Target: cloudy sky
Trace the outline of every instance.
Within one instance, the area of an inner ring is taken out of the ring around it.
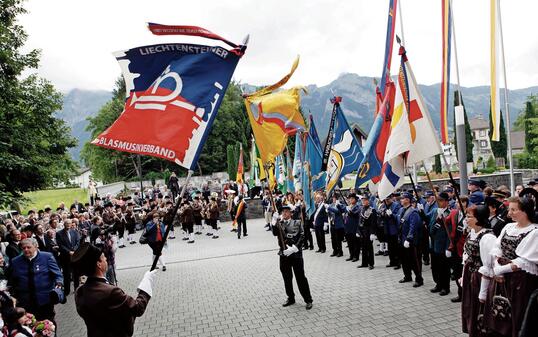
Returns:
[[[234,78],[244,83],[259,85],[273,82],[287,72],[297,54],[301,55],[301,63],[289,85],[308,84],[326,85],[345,72],[380,77],[382,68],[388,0],[299,0],[295,1],[199,0],[194,1],[144,0],[91,0],[29,0],[26,4],[29,13],[19,19],[29,35],[26,48],[38,48],[42,50],[40,73],[63,91],[75,88],[111,90],[120,70],[111,52],[142,45],[166,42],[202,42],[194,37],[154,37],[146,28],[145,22],[202,26],[239,44],[247,33],[251,36],[248,51],[238,65]],[[536,14],[538,10],[538,0],[501,0],[502,8],[508,87],[514,89],[538,85],[538,38],[536,32]],[[405,42],[416,77],[420,83],[429,84],[441,82],[441,0],[401,0]],[[453,0],[462,86],[489,85],[489,0]],[[399,17],[396,32],[401,35]],[[393,62],[393,74],[396,70],[397,62]],[[217,43],[207,39],[209,44]]]

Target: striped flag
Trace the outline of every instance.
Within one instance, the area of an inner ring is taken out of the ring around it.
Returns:
[[[392,56],[394,36],[395,34],[396,14],[397,8],[397,0],[389,0],[389,6],[386,37],[385,50],[383,68],[381,80],[380,85],[380,92],[382,98],[385,94],[386,85],[388,78],[390,74],[390,69]]]
[[[442,0],[442,75],[440,99],[440,131],[443,144],[447,144],[450,142],[448,134],[448,110],[449,102],[450,70],[451,48],[452,21],[451,14],[451,0]]]
[[[239,184],[243,184],[243,175],[244,171],[243,158],[243,153],[242,144],[240,144],[240,154],[237,168],[236,181]]]
[[[501,58],[501,47],[502,49],[500,22],[500,7],[499,0],[490,0],[490,39],[491,47],[490,54],[491,62],[490,67],[491,85],[490,89],[491,101],[491,122],[492,126],[491,135],[491,141],[500,141],[500,120],[501,116],[500,107],[500,103],[499,86],[502,61]]]

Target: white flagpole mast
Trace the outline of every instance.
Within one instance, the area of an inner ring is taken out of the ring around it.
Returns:
[[[505,118],[506,123],[505,124],[507,136],[507,141],[508,153],[507,153],[509,164],[510,179],[510,183],[511,193],[514,193],[515,189],[514,173],[513,168],[512,146],[511,143],[511,125],[508,98],[507,80],[504,47],[503,37],[502,24],[500,9],[500,2],[501,1],[497,0],[497,19],[499,24],[499,28],[502,58],[502,62],[504,82],[504,88],[505,110],[506,117]]]
[[[467,184],[468,180],[467,165],[466,140],[464,118],[464,109],[462,103],[462,96],[460,82],[458,58],[454,14],[452,0],[450,0],[449,6],[450,8],[450,14],[452,26],[452,34],[454,50],[454,57],[455,61],[458,97],[459,105],[454,107],[455,109],[455,122],[456,140],[458,156],[458,160],[460,175],[460,195],[467,195],[468,191]],[[443,151],[442,156],[445,164],[448,168],[448,163]]]

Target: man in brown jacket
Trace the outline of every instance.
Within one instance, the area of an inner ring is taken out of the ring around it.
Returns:
[[[134,298],[128,295],[121,289],[108,283],[105,277],[108,266],[106,258],[100,249],[90,244],[85,243],[73,254],[72,261],[75,267],[79,269],[81,273],[88,276],[86,283],[78,288],[75,294],[75,300],[77,312],[84,320],[87,327],[87,337],[128,337],[133,335],[135,318],[142,316],[152,295],[152,289],[153,279],[156,271],[146,272],[138,287],[138,296]]]

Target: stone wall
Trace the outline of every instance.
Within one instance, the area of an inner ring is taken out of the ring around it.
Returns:
[[[247,206],[246,213],[247,221],[249,220],[247,219],[263,218],[264,214],[263,213],[263,209],[261,199],[246,199]],[[221,201],[220,208],[220,221],[230,221],[231,219],[229,214],[227,211],[227,205],[225,201]]]
[[[485,181],[487,185],[493,187],[491,188],[496,188],[497,186],[504,185],[510,188],[510,177],[509,173],[495,173],[497,174],[482,175],[472,176],[468,179],[479,179]],[[441,187],[449,183],[449,179],[448,178],[444,179],[433,179],[432,183]],[[514,172],[514,178],[515,184],[522,184],[522,173],[518,172]],[[418,184],[425,189],[430,189],[430,186],[427,180],[424,178],[420,180],[419,179]],[[412,187],[410,183],[406,183],[400,188],[405,189],[411,189]],[[456,182],[459,183],[459,178],[455,178]]]

